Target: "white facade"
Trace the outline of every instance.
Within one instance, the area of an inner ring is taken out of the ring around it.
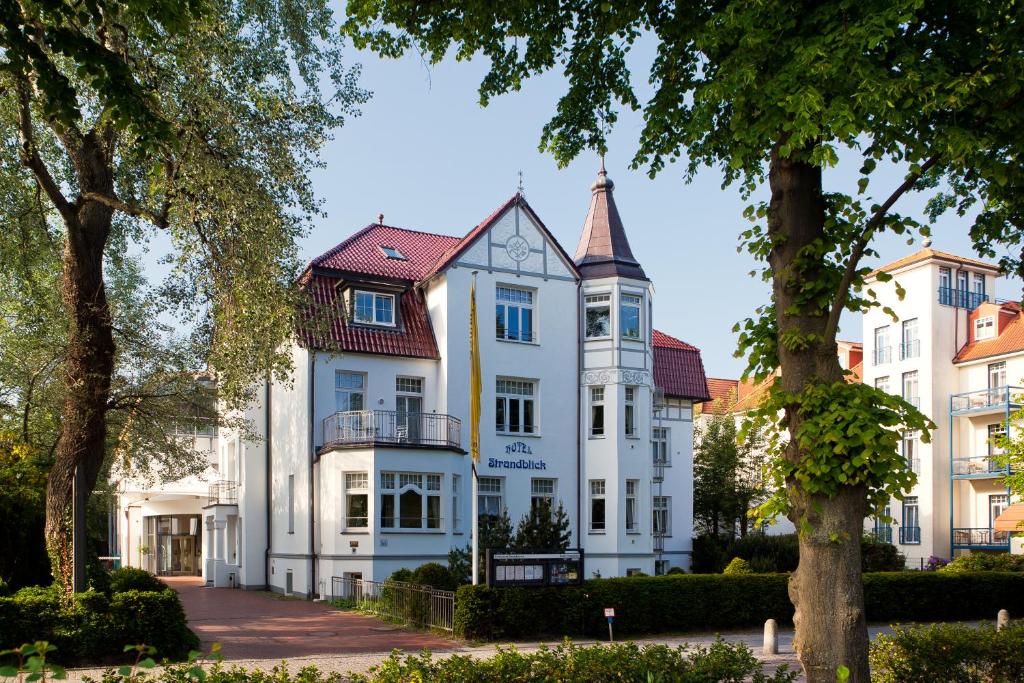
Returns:
[[[304,596],[331,595],[333,576],[382,580],[400,568],[447,561],[449,550],[470,544],[472,472],[469,454],[470,283],[476,277],[482,382],[478,497],[481,515],[506,510],[515,525],[541,497],[564,508],[571,521],[571,545],[584,549],[586,575],[619,576],[635,571],[651,574],[689,565],[692,522],[692,404],[707,395],[702,369],[692,379],[695,390],[655,391],[653,288],[647,278],[586,277],[556,242],[519,194],[461,240],[373,224],[312,263],[307,273],[311,290],[345,319],[332,328],[333,343],[293,342],[293,377],[260,390],[260,399],[246,416],[262,440],[247,444],[227,430],[218,435],[219,466],[208,479],[227,482],[234,495],[207,496],[208,481],[196,484],[190,511],[202,517],[202,571],[209,584],[260,587]],[[608,296],[607,335],[587,337],[587,296]],[[604,427],[599,435],[592,432],[592,389],[601,386]],[[602,500],[604,520],[595,520],[596,497]],[[672,339],[697,359],[698,350]],[[627,330],[619,315],[630,316]]]

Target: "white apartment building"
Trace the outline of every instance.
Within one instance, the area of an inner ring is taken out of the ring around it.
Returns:
[[[673,566],[688,567],[692,532],[692,425],[694,404],[709,399],[699,349],[654,330],[654,287],[632,253],[613,196],[613,184],[601,166],[574,258],[563,250],[520,193],[463,236],[447,236],[372,223],[308,264],[301,281],[314,300],[290,348],[294,367],[291,382],[266,385],[246,416],[260,437],[251,441],[227,430],[211,436],[211,467],[204,478],[141,490],[125,485],[118,516],[122,562],[170,572],[201,573],[210,585],[261,588],[307,596],[329,595],[332,576],[382,580],[399,568],[446,561],[449,550],[470,543],[471,471],[469,454],[469,291],[475,275],[483,384],[478,504],[481,515],[507,510],[514,524],[541,500],[563,505],[571,520],[573,544],[584,550],[587,576],[663,573]]]
[[[921,409],[936,425],[929,443],[923,443],[917,433],[903,434],[902,449],[908,465],[918,474],[918,483],[904,501],[893,500],[887,511],[896,524],[870,519],[867,527],[879,537],[896,544],[914,567],[932,555],[947,559],[963,552],[1010,551],[1010,533],[996,530],[995,521],[1011,503],[1008,489],[1000,482],[1001,468],[991,459],[994,449],[990,437],[1006,431],[1010,414],[1016,410],[1024,373],[1024,324],[1019,303],[994,298],[999,269],[994,265],[932,249],[927,239],[924,248],[876,270],[867,279],[881,302],[895,313],[895,320],[877,307],[864,314],[864,352],[863,381],[900,396]],[[893,281],[877,282],[878,272],[892,273]],[[895,292],[896,282],[906,291],[901,301]]]

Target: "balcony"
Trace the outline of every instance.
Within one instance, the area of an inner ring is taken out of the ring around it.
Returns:
[[[379,410],[337,412],[323,420],[323,449],[380,445],[402,447],[447,449],[463,452],[461,446],[461,420],[450,415],[431,413],[419,413]]]
[[[1011,411],[1020,407],[1020,396],[1024,392],[1024,388],[1017,386],[1002,386],[998,387],[967,392],[952,395],[950,401],[950,414],[955,416],[973,413],[1000,411]]]
[[[955,479],[983,479],[999,477],[1011,472],[1005,465],[1001,465],[994,456],[979,456],[975,457],[966,457],[954,458],[952,462],[952,474]]]
[[[914,339],[900,344],[900,359],[905,360],[920,357],[920,339]]]
[[[900,544],[909,545],[919,545],[921,542],[921,531],[920,527],[915,526],[911,527],[899,527],[899,540]]]
[[[984,294],[960,289],[956,289],[949,287],[940,287],[938,290],[938,300],[939,304],[972,310],[976,308],[982,303],[988,301],[988,296]]]
[[[230,480],[219,480],[210,484],[208,490],[208,505],[237,505],[238,501],[238,483]]]
[[[873,365],[882,365],[891,362],[891,346],[876,347],[873,352]]]
[[[953,528],[953,549],[962,549],[1002,550],[1009,551],[1010,547],[1010,532],[1002,531],[996,531],[990,528]]]
[[[868,535],[872,536],[876,541],[891,544],[893,535],[891,526],[881,526],[883,527],[876,526],[869,531]]]

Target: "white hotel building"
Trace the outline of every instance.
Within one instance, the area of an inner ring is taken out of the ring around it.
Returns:
[[[495,514],[506,507],[514,524],[541,498],[564,506],[571,519],[572,544],[585,550],[585,575],[662,574],[672,566],[688,567],[692,543],[692,424],[694,403],[709,399],[699,349],[654,330],[654,287],[631,252],[612,194],[613,184],[602,169],[592,187],[591,204],[574,258],[564,251],[519,193],[462,238],[371,224],[310,263],[301,280],[314,299],[310,325],[299,331],[290,347],[294,368],[292,382],[269,384],[246,416],[262,438],[249,441],[228,430],[206,436],[212,460],[207,475],[150,489],[126,479],[119,484],[118,538],[122,562],[164,573],[202,574],[210,585],[270,589],[307,596],[328,594],[334,575],[382,580],[399,568],[446,561],[449,550],[470,542],[469,373],[469,295],[471,278],[476,274],[483,386],[478,500],[481,514]]]

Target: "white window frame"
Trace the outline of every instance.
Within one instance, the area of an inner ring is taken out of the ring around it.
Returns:
[[[501,515],[504,508],[504,491],[505,485],[503,477],[490,477],[480,476],[478,479],[477,495],[478,499],[478,515],[490,514]],[[488,505],[484,504],[486,500],[496,500],[497,504],[495,513],[487,512]]]
[[[914,318],[901,322],[901,351],[900,356],[901,360],[915,358],[920,356],[920,335],[918,319]]]
[[[987,371],[989,389],[995,389],[1007,385],[1006,361],[1000,361],[998,362],[988,364]],[[997,378],[997,383],[992,383],[994,373]]]
[[[974,273],[972,279],[973,289],[973,293],[982,296],[986,295],[986,285],[985,276],[980,273]]]
[[[606,494],[606,484],[604,479],[594,479],[588,481],[588,500],[589,522],[588,526],[590,534],[602,534],[606,532],[608,524],[608,510]],[[602,518],[599,526],[595,525],[595,505],[600,502],[602,510]]]
[[[883,365],[891,362],[891,342],[889,334],[890,330],[890,325],[886,325],[875,328],[873,338],[874,347],[873,352],[873,365]]]
[[[920,397],[920,378],[917,370],[902,373],[902,398],[906,401],[913,404],[916,399],[919,404],[914,407],[919,407]],[[914,389],[912,393],[908,392],[908,385]]]
[[[342,473],[342,484],[345,495],[343,505],[344,513],[342,531],[354,529],[365,531],[369,529],[369,521],[370,517],[369,510],[369,473],[365,471],[355,471]],[[350,502],[355,498],[360,496],[364,498],[365,504],[365,516],[361,517],[351,516]],[[362,524],[358,523],[362,519]]]
[[[627,479],[625,482],[625,529],[627,534],[640,534],[640,522],[639,497],[640,481],[637,479]]]
[[[886,393],[890,393],[890,378],[888,374],[884,376],[878,377],[875,380],[875,388],[882,391]]]
[[[978,341],[995,338],[995,320],[994,316],[985,316],[977,318],[974,322],[974,340]]]
[[[439,473],[396,471],[382,471],[380,479],[381,523],[380,529],[385,532],[412,533],[437,533],[444,532],[442,491],[443,475]],[[403,526],[403,520],[412,518],[403,518],[401,512],[401,496],[410,492],[416,492],[420,497],[420,509],[419,526]],[[384,497],[391,497],[393,514],[390,520],[390,526],[385,524],[384,513]],[[437,517],[430,516],[431,499],[436,501]]]
[[[462,528],[461,511],[460,507],[461,503],[461,484],[462,476],[458,474],[452,474],[452,530],[454,534],[462,534]]]
[[[530,499],[531,510],[539,506],[541,501],[545,501],[548,503],[550,510],[554,511],[557,492],[557,479],[553,478],[531,478],[531,501]]]
[[[589,438],[604,438],[606,433],[606,417],[605,402],[606,388],[603,384],[598,386],[590,386],[588,391],[590,404],[589,419]],[[600,426],[596,427],[598,420],[596,419],[598,414],[600,414]]]
[[[396,327],[396,315],[397,298],[394,294],[358,289],[353,289],[351,294],[352,300],[352,318],[353,322],[364,325],[391,327]],[[390,320],[379,319],[380,311],[377,304],[378,299],[386,299],[390,301]],[[359,301],[360,295],[370,296],[370,316],[361,315]]]
[[[652,428],[652,436],[651,440],[652,446],[652,463],[656,465],[667,466],[671,466],[670,435],[670,430],[668,427],[656,426]],[[659,454],[661,457],[659,461]]]
[[[672,496],[652,496],[652,534],[661,537],[671,537],[672,514],[671,516]],[[659,530],[659,519],[663,520],[663,529]]]
[[[538,344],[537,318],[537,289],[501,284],[497,284],[495,288],[495,318],[496,324],[495,335],[497,340],[515,343]],[[509,336],[509,323],[510,309],[515,309],[518,320],[517,328],[519,332],[518,338]],[[524,317],[528,317],[530,322],[529,338],[523,338],[523,323]],[[501,313],[501,330],[498,329],[498,307],[503,309]],[[509,298],[502,298],[502,292],[509,292]],[[512,295],[518,296],[520,300],[513,300]]]
[[[643,295],[634,293],[621,292],[619,296],[619,328],[620,338],[626,340],[638,341],[643,339],[644,331],[643,300]],[[627,308],[636,309],[636,319],[637,323],[635,334],[626,334],[625,323],[627,317],[623,314]]]
[[[538,403],[538,382],[532,379],[505,377],[497,377],[495,383],[495,425],[497,433],[533,436],[539,435],[540,431]],[[519,418],[518,429],[512,429],[513,425],[510,420],[512,403],[518,403],[518,409]],[[532,424],[526,424],[527,405],[532,419]],[[498,422],[503,413],[505,420]],[[529,386],[529,392],[522,391]]]
[[[596,293],[584,296],[584,330],[585,338],[591,340],[610,339],[612,335],[611,293]],[[588,323],[588,314],[590,310],[606,309],[607,329],[606,334],[600,335],[591,335]]]
[[[624,386],[624,402],[623,419],[624,433],[627,438],[639,438],[636,426],[636,396],[638,387],[633,385]]]
[[[367,373],[340,369],[335,371],[335,406],[336,412],[359,412],[367,410],[366,394],[367,386]],[[360,386],[356,387],[347,385],[343,382],[343,378],[358,378]],[[354,408],[352,396],[359,396],[360,407]],[[344,396],[348,407],[343,407],[340,399]]]

